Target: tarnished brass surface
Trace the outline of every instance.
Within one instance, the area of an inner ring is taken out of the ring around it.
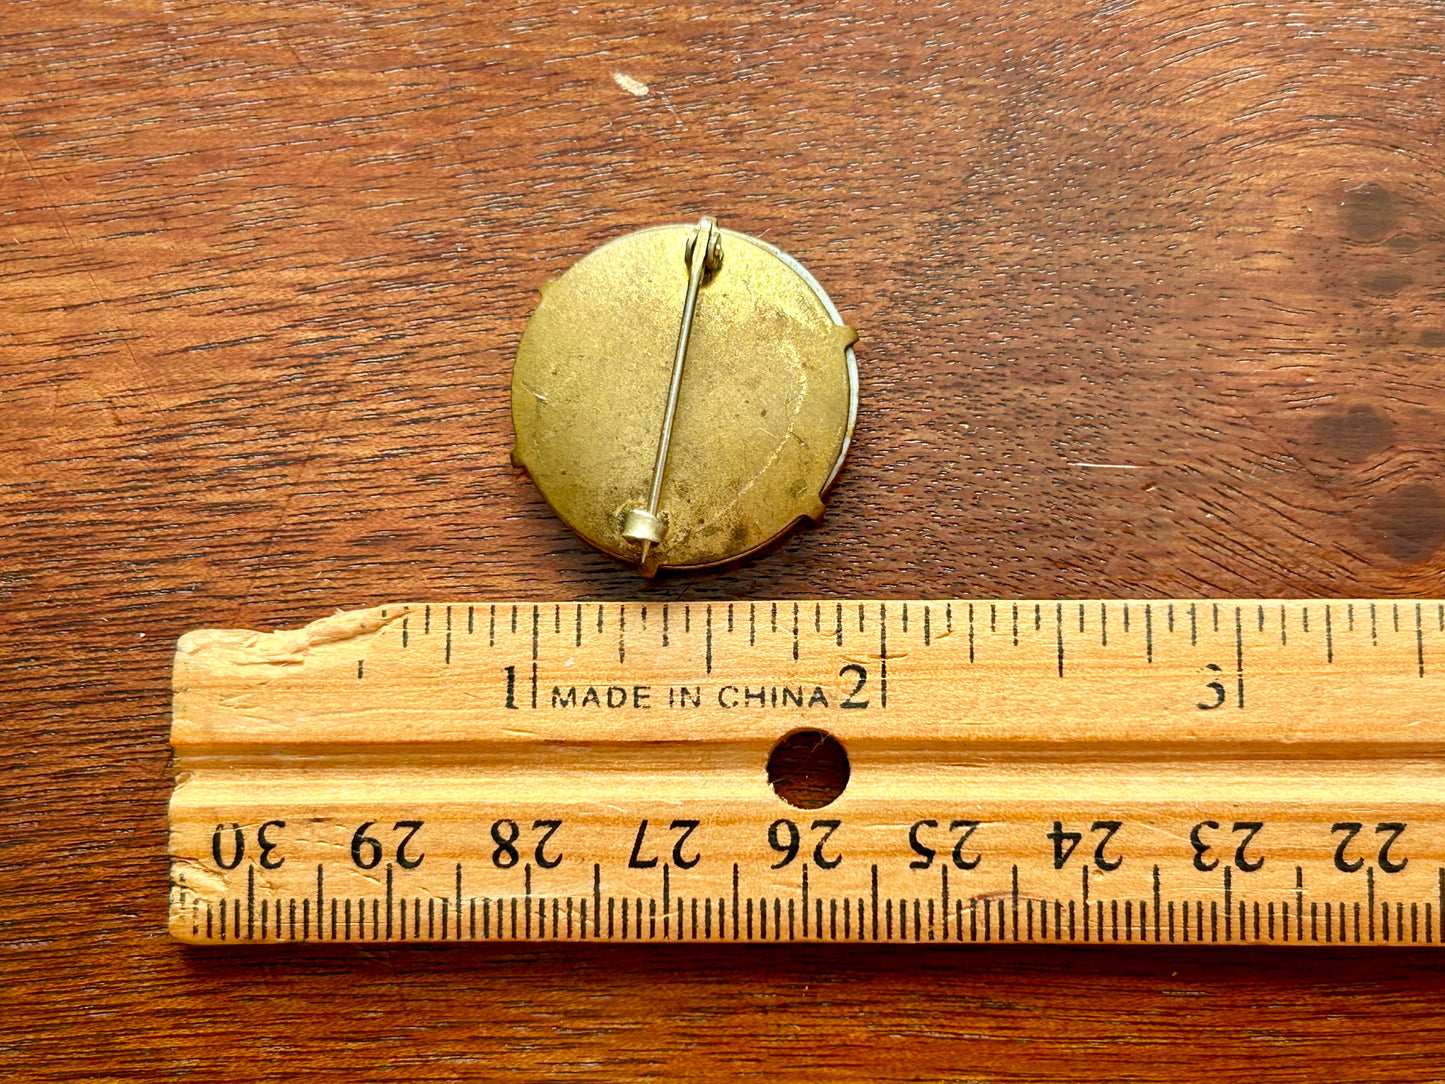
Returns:
[[[519,344],[511,389],[516,464],[526,468],[555,512],[591,545],[636,564],[650,546],[644,568],[698,568],[730,561],[769,543],[803,517],[820,517],[824,494],[845,456],[856,412],[855,329],[841,325],[827,296],[797,263],[764,242],[721,228],[721,263],[698,291],[657,506],[662,538],[654,543],[623,537],[628,514],[647,509],[664,423],[689,276],[688,245],[699,227],[680,225],[646,229],[617,239],[594,251],[549,285]]]

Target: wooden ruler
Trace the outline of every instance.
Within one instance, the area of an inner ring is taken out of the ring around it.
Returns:
[[[335,615],[295,632],[200,631],[181,638],[174,672],[171,934],[198,944],[498,940],[1438,944],[1445,940],[1445,604],[1433,601],[957,601],[411,604]],[[843,791],[821,808],[796,808],[769,784],[769,760],[780,739],[801,729],[833,736],[850,765]]]

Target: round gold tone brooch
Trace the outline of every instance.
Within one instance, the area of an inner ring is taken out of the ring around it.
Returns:
[[[653,575],[660,569],[696,569],[730,562],[771,543],[804,517],[816,519],[847,452],[857,413],[857,373],[851,345],[857,338],[817,282],[796,261],[771,245],[703,218],[699,224],[646,228],[602,245],[542,290],[542,298],[519,343],[512,384],[513,462],[527,470],[554,512],[588,543]]]

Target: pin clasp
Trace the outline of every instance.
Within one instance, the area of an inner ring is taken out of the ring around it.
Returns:
[[[639,564],[643,574],[649,577],[656,573],[657,561],[651,547],[660,544],[666,532],[666,522],[658,513],[662,483],[666,468],[676,410],[698,293],[703,283],[718,271],[722,262],[721,234],[712,217],[703,217],[686,245],[684,253],[689,275],[676,348],[667,404],[652,476],[647,507],[632,509],[625,515],[622,536],[641,545]]]

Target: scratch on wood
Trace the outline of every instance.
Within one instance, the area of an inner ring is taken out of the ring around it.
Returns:
[[[623,72],[616,71],[611,74],[615,84],[632,95],[639,98],[647,96],[651,90],[647,84]]]

